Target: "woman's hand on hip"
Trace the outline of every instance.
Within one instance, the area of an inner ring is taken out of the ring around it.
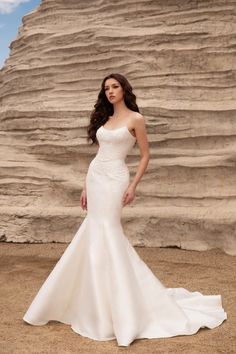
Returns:
[[[135,197],[135,187],[133,185],[129,185],[127,189],[126,190],[123,195],[122,202],[123,206],[124,206],[131,203],[134,199]]]
[[[81,193],[80,199],[80,203],[81,207],[83,210],[87,210],[87,198],[86,191],[84,188]]]

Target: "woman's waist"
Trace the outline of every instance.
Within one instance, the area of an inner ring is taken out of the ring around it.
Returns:
[[[126,156],[116,154],[108,155],[110,154],[97,153],[97,154],[94,158],[94,160],[104,162],[109,162],[113,163],[114,162],[119,163],[121,162],[125,163],[125,160]]]
[[[127,170],[128,168],[124,158],[111,158],[103,156],[100,156],[96,155],[91,162],[92,165],[105,170],[115,170],[113,169],[122,170]]]
[[[114,158],[109,160],[105,160],[101,159],[100,158],[99,156],[95,156],[93,160],[91,162],[89,168],[89,172],[94,173],[97,175],[106,176],[111,177],[109,178],[121,179],[121,180],[129,178],[129,171],[128,167],[123,159],[118,158]]]

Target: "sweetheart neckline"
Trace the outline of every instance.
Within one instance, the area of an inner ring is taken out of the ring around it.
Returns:
[[[105,130],[108,131],[115,131],[120,129],[124,129],[125,128],[131,137],[135,139],[136,141],[136,137],[132,135],[132,134],[129,130],[127,126],[120,127],[115,129],[110,129],[104,128],[103,124],[101,127]]]

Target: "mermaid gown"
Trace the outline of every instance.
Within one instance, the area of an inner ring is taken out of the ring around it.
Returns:
[[[36,295],[24,316],[23,320],[32,325],[46,325],[51,319],[70,325],[73,331],[83,336],[100,341],[116,339],[119,346],[129,346],[135,339],[146,338],[162,338],[180,335],[191,335],[195,333],[202,327],[214,328],[218,326],[227,318],[227,313],[223,310],[221,295],[204,295],[197,291],[191,292],[184,288],[167,288],[163,285],[139,256],[123,232],[121,222],[122,200],[123,194],[129,184],[129,171],[125,162],[125,158],[135,143],[135,139],[126,126],[111,131],[101,126],[96,132],[99,145],[98,152],[90,164],[86,176],[87,200],[87,213],[78,230]]]

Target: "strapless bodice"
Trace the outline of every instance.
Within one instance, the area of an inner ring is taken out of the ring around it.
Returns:
[[[97,139],[99,143],[99,148],[96,155],[96,159],[103,161],[108,161],[116,159],[120,159],[125,160],[128,153],[134,145],[136,139],[130,132],[126,126],[110,130],[105,128],[102,125],[96,132]]]

